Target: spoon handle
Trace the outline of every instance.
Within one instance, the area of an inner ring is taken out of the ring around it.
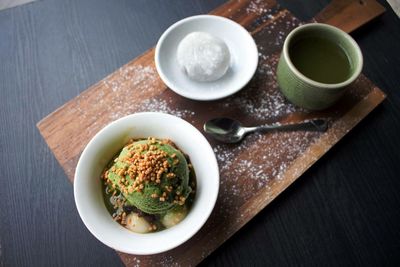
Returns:
[[[314,120],[309,120],[298,123],[288,124],[284,124],[276,123],[278,124],[265,125],[256,127],[252,127],[248,128],[249,132],[256,131],[260,131],[264,132],[274,130],[297,130],[312,131],[316,131],[323,132],[327,130],[328,126],[328,124],[326,120],[322,119],[312,119]]]

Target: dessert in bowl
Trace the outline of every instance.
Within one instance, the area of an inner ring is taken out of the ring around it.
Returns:
[[[85,225],[94,236],[105,244],[119,251],[132,254],[145,255],[163,252],[181,244],[194,235],[205,223],[215,204],[219,187],[219,172],[215,156],[211,147],[205,138],[197,129],[187,122],[171,115],[160,113],[137,113],[122,118],[111,123],[94,136],[83,151],[77,166],[74,183],[74,196],[78,211]],[[156,165],[149,166],[142,172],[132,170],[146,164],[150,158]],[[113,202],[111,206],[106,202],[117,195],[120,203]],[[149,171],[149,167],[157,169],[156,172]],[[106,188],[110,195],[104,194]]]
[[[190,99],[204,101],[220,99],[236,93],[250,81],[256,70],[258,63],[258,51],[255,41],[247,30],[237,23],[227,18],[211,15],[197,15],[180,20],[169,27],[162,35],[157,43],[155,54],[155,63],[157,71],[164,83],[177,94]]]

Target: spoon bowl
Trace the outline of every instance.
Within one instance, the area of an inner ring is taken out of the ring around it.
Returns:
[[[227,143],[235,143],[240,141],[244,137],[245,133],[245,129],[240,122],[232,119],[226,118],[217,118],[209,121],[204,124],[204,131],[209,134],[213,136],[216,140]]]

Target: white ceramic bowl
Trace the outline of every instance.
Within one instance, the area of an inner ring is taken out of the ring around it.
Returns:
[[[81,218],[88,229],[95,237],[108,246],[122,252],[140,255],[148,255],[163,252],[173,248],[183,243],[195,234],[205,223],[212,211],[217,198],[219,187],[219,172],[217,162],[213,150],[203,135],[193,126],[184,120],[168,114],[150,112],[133,114],[114,121],[97,133],[85,148],[78,162],[75,174],[74,187],[75,202]],[[102,196],[100,175],[105,166],[130,138],[141,138],[149,136],[160,138],[167,138],[173,141],[183,151],[188,154],[195,169],[197,181],[197,188],[194,203],[186,218],[175,226],[159,232],[143,234],[131,232],[114,221],[106,209]]]
[[[155,62],[157,70],[162,80],[167,86],[178,94],[190,99],[199,100],[213,100],[220,99],[235,93],[245,86],[250,81],[256,70],[258,62],[258,52],[257,47],[253,39],[246,29],[232,20],[222,17],[210,15],[199,15],[186,18],[177,22],[168,28],[161,36],[157,44],[155,54]],[[197,82],[189,78],[181,69],[177,61],[177,49],[180,42],[187,34],[196,31],[206,32],[221,38],[227,45],[231,55],[231,65],[226,74],[218,80],[213,82]]]

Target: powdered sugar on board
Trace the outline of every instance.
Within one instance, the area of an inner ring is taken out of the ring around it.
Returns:
[[[268,28],[255,35],[260,54],[259,66],[254,77],[246,88],[237,94],[221,101],[202,104],[185,105],[184,101],[172,94],[162,94],[155,97],[141,97],[152,91],[160,81],[154,66],[129,65],[119,69],[117,73],[103,82],[105,91],[92,101],[97,102],[106,110],[99,111],[98,116],[107,115],[111,121],[132,113],[149,111],[168,113],[182,118],[190,122],[196,122],[196,116],[207,108],[214,118],[223,112],[227,114],[241,114],[241,120],[244,124],[249,123],[264,123],[277,122],[293,113],[304,112],[287,101],[278,89],[275,74],[279,52],[285,36],[296,24],[297,20],[290,20],[289,24],[285,18],[286,13],[282,13]],[[279,182],[289,164],[313,142],[318,138],[318,134],[305,132],[281,132],[266,134],[255,134],[247,137],[242,143],[234,145],[214,144],[214,149],[221,171],[221,200],[226,205],[238,207],[251,197],[258,190],[269,186],[272,181]],[[266,6],[262,7],[262,1],[254,1],[247,8],[247,12],[261,12],[266,14],[266,19],[275,17]],[[234,209],[227,210],[221,210],[221,216],[227,218]],[[264,35],[270,35],[269,42],[264,41]],[[201,127],[201,123],[197,123],[196,127]]]
[[[160,99],[155,98],[151,99],[146,99],[145,101],[141,102],[137,109],[137,112],[148,112],[146,111],[158,112],[167,113],[184,119],[189,120],[195,115],[195,112],[191,110],[185,109],[181,109],[174,107],[171,99]]]
[[[280,183],[284,178],[284,173],[294,160],[299,156],[314,142],[320,137],[321,133],[300,131],[298,132],[277,132],[266,134],[256,134],[249,136],[239,145],[234,145],[218,144],[213,147],[220,167],[221,177],[221,200],[233,208],[228,211],[224,210],[219,214],[223,217],[228,216],[243,204],[250,198],[260,189],[265,187],[270,188],[272,183]]]
[[[154,67],[149,66],[135,65],[131,65],[129,66],[125,66],[121,68],[117,71],[117,74],[114,79],[108,79],[104,80],[105,87],[110,87],[112,91],[117,93],[125,88],[136,88],[142,90],[140,91],[152,89],[150,86],[158,77],[157,73]]]
[[[259,50],[259,66],[255,76],[247,87],[231,97],[217,101],[207,102],[192,101],[176,95],[164,85],[158,76],[153,62],[154,50],[149,51],[121,68],[90,88],[39,123],[38,127],[72,182],[77,160],[85,145],[99,130],[111,121],[132,113],[143,111],[155,111],[169,113],[187,120],[200,129],[205,121],[212,118],[224,116],[238,119],[245,125],[279,122],[293,122],[318,116],[331,119],[328,133],[283,132],[250,135],[241,144],[229,145],[221,144],[209,139],[214,150],[221,170],[221,184],[219,198],[212,215],[200,231],[183,245],[168,252],[150,256],[134,256],[121,253],[122,261],[129,266],[183,266],[194,265],[208,255],[241,227],[298,177],[340,139],[384,98],[384,94],[368,80],[361,78],[347,91],[344,102],[325,113],[308,113],[288,103],[280,93],[276,83],[275,74],[276,66],[285,36],[300,23],[288,11],[277,8],[274,0],[243,0],[228,3],[228,8],[220,8],[215,14],[223,15],[240,22],[252,33]]]
[[[260,15],[266,12],[271,11],[268,6],[269,6],[268,3],[262,0],[253,0],[255,1],[251,1],[246,9],[246,13]],[[272,16],[271,13],[270,15]]]
[[[247,87],[247,89],[242,91],[238,96],[231,97],[227,102],[223,103],[223,106],[227,108],[231,107],[235,107],[245,114],[251,115],[255,119],[260,122],[268,120],[269,121],[275,121],[282,117],[286,116],[292,113],[302,111],[302,109],[296,107],[292,104],[288,102],[279,90],[276,80],[275,72],[278,59],[277,57],[264,56],[267,58],[262,61],[255,76]],[[260,90],[261,87],[264,90]]]

